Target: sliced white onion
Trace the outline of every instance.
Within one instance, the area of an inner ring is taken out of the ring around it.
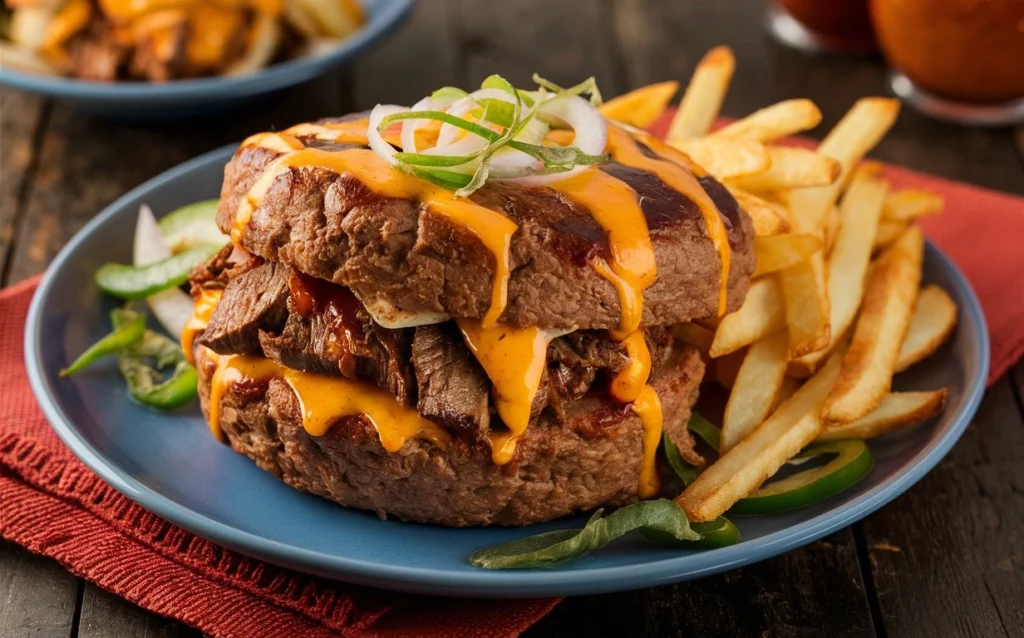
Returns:
[[[137,267],[144,266],[171,256],[171,249],[162,236],[156,218],[148,205],[142,203],[138,215],[133,244],[133,264]],[[194,303],[190,296],[177,288],[172,288],[148,297],[146,301],[158,322],[173,336],[180,337],[194,310]]]
[[[417,130],[428,124],[431,120],[421,119],[407,120],[402,123],[401,136],[401,144],[404,152],[413,153],[419,152],[417,147],[415,134]],[[435,104],[430,97],[425,97],[412,106],[410,110],[415,111],[425,110],[437,108],[446,108]]]
[[[393,166],[399,162],[395,157],[396,151],[388,142],[384,140],[379,130],[380,124],[385,117],[397,113],[408,112],[410,109],[400,106],[378,104],[370,113],[367,134],[370,148],[379,156],[388,161]]]
[[[573,145],[583,153],[590,155],[599,155],[603,153],[607,144],[607,126],[600,112],[588,101],[578,96],[565,96],[549,100],[540,106],[540,113],[562,121],[573,129],[575,133]],[[506,181],[537,185],[566,179],[588,168],[585,164],[564,172],[510,178]]]

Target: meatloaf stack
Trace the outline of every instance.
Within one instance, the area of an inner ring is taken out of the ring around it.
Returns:
[[[215,355],[257,355],[290,369],[359,380],[374,385],[450,434],[447,447],[412,438],[398,452],[385,451],[371,421],[363,416],[340,417],[324,436],[310,436],[303,427],[300,402],[284,379],[230,385],[219,400],[220,428],[230,446],[294,487],[346,505],[408,520],[449,525],[525,525],[600,506],[619,506],[636,500],[643,453],[643,428],[631,406],[611,398],[608,381],[630,363],[626,349],[607,332],[619,325],[621,311],[615,287],[591,268],[591,259],[609,256],[608,239],[586,208],[545,187],[492,182],[472,195],[472,201],[502,213],[519,226],[512,238],[507,304],[499,321],[510,326],[535,326],[565,333],[550,343],[541,385],[532,404],[530,423],[507,464],[493,462],[489,436],[506,429],[498,415],[492,382],[465,342],[453,318],[482,318],[490,306],[495,259],[473,234],[413,200],[383,197],[351,175],[317,167],[289,168],[276,178],[232,244],[191,274],[193,296],[222,288],[220,301],[194,346],[204,412],[209,415]],[[704,370],[698,351],[672,338],[671,325],[716,314],[722,266],[696,205],[648,173],[609,161],[598,168],[629,184],[640,198],[655,252],[658,280],[645,291],[642,329],[653,363],[649,382],[661,398],[665,433],[696,462],[686,425]],[[699,181],[721,211],[732,252],[727,298],[729,310],[742,303],[753,266],[751,222],[724,188],[708,176]],[[239,204],[279,151],[245,145],[227,165],[217,223],[225,233],[233,230]],[[313,149],[342,150],[348,147],[309,138],[302,141]]]

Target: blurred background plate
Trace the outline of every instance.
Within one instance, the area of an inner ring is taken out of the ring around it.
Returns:
[[[66,102],[80,111],[102,116],[137,121],[153,121],[190,118],[251,104],[254,99],[316,78],[358,56],[373,44],[389,36],[409,13],[413,0],[360,0],[365,10],[366,20],[362,28],[339,42],[336,47],[317,55],[300,57],[268,66],[249,75],[235,76],[216,76],[159,83],[137,81],[129,82],[94,82],[65,77],[34,74],[0,66],[0,85],[13,87]]]
[[[227,146],[186,163],[138,187],[111,205],[76,235],[53,262],[32,303],[26,330],[26,362],[35,395],[55,430],[73,452],[110,484],[148,509],[197,534],[238,551],[286,567],[361,584],[418,593],[486,597],[524,597],[589,594],[641,588],[713,574],[786,552],[853,523],[900,495],[937,464],[962,434],[981,399],[988,371],[988,340],[984,319],[972,289],[954,265],[930,244],[925,257],[924,280],[945,287],[962,311],[956,333],[933,357],[897,378],[898,390],[949,388],[948,404],[940,416],[914,429],[870,442],[877,463],[864,482],[836,497],[796,512],[733,519],[743,534],[738,545],[705,552],[668,550],[652,547],[634,535],[582,560],[550,570],[486,571],[471,567],[466,559],[473,550],[539,532],[582,525],[585,515],[520,529],[482,528],[456,529],[380,520],[372,514],[343,508],[325,500],[293,490],[213,438],[196,405],[173,415],[154,413],[130,401],[112,362],[69,380],[59,379],[57,371],[109,330],[107,315],[115,303],[96,289],[91,274],[106,260],[130,261],[133,230],[139,205],[145,201],[160,215],[192,201],[218,196],[223,166],[235,149]]]

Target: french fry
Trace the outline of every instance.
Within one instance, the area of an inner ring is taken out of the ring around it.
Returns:
[[[751,217],[756,235],[765,236],[789,232],[790,226],[786,220],[788,213],[783,207],[754,195],[738,189],[730,188],[730,192],[740,206]]]
[[[706,360],[714,338],[714,332],[695,323],[684,323],[673,326],[673,335],[677,338],[697,348]]]
[[[913,227],[879,258],[866,290],[850,348],[843,360],[841,374],[826,403],[823,414],[824,421],[830,425],[849,423],[863,417],[876,408],[889,391],[900,348],[907,331],[920,285],[923,256],[923,236],[919,228]]]
[[[834,249],[831,254],[828,269],[828,292],[830,303],[830,316],[829,320],[832,344],[836,344],[852,323],[863,297],[865,281],[875,235],[887,191],[887,183],[883,180],[857,173],[853,179],[840,205],[840,224]],[[827,348],[802,357],[793,362],[793,370],[805,376],[812,373],[831,349]]]
[[[741,366],[746,355],[746,350],[742,349],[728,355],[713,360],[714,368],[714,378],[721,386],[727,389],[731,389],[734,385]]]
[[[824,240],[824,244],[823,248],[826,255],[830,255],[833,249],[840,225],[840,216],[838,207],[834,205],[829,208],[827,213],[823,232]]]
[[[900,349],[895,370],[901,372],[935,352],[948,338],[952,334],[957,322],[958,309],[955,303],[943,289],[933,283],[922,289],[918,296],[908,330]]]
[[[940,196],[928,191],[916,189],[903,189],[889,194],[886,200],[882,217],[884,221],[906,224],[910,223],[921,217],[941,212],[944,206],[944,201]]]
[[[841,174],[841,166],[838,161],[809,149],[782,147],[767,147],[770,162],[770,166],[765,170],[733,177],[723,177],[739,188],[750,191],[761,191],[831,185]]]
[[[883,250],[903,235],[908,227],[906,223],[897,221],[883,220],[879,223],[873,247],[875,251]]]
[[[722,317],[709,349],[710,357],[717,358],[733,352],[785,327],[785,314],[780,286],[774,276],[768,276],[751,282],[742,306],[736,311]]]
[[[841,358],[838,354],[831,358],[828,364],[776,410],[770,417],[704,471],[677,499],[691,521],[707,521],[716,519],[739,500],[755,490],[787,461],[818,436],[822,432],[821,408],[839,374]]]
[[[842,168],[839,178],[829,185],[794,190],[790,198],[790,208],[794,216],[794,224],[798,230],[809,232],[820,228],[829,208],[834,202],[854,167],[878,142],[894,123],[899,111],[899,100],[883,98],[861,98],[830,132],[817,148],[817,153],[837,160]]]
[[[757,277],[787,268],[807,258],[812,254],[823,249],[823,240],[815,234],[780,234],[768,236],[755,236],[754,247],[756,266],[753,277]]]
[[[933,416],[943,407],[948,391],[943,388],[937,391],[925,392],[895,392],[887,394],[876,409],[860,419],[843,425],[826,427],[818,437],[819,441],[847,439],[870,439],[916,424]]]
[[[775,402],[772,407],[771,411],[774,412],[779,406],[790,398],[802,385],[802,380],[789,376],[784,378],[783,382],[778,391]]]
[[[790,338],[790,358],[795,358],[821,350],[828,346],[831,336],[830,317],[830,305],[828,297],[824,256],[823,251],[818,251],[806,259],[780,272],[780,281],[783,291],[785,312]]]
[[[826,215],[855,164],[875,145],[894,123],[899,110],[899,100],[880,98],[864,98],[859,100],[819,145],[817,153],[837,159],[842,167],[841,177],[829,186],[794,189],[790,196],[791,223],[798,232],[820,232]],[[781,281],[786,299],[786,312],[790,333],[790,354],[793,359],[822,349],[828,345],[831,334],[829,319],[830,307],[826,285],[824,254],[818,253],[809,259],[782,272]]]
[[[599,110],[605,117],[639,128],[646,129],[656,122],[664,112],[669,102],[676,93],[679,87],[679,83],[674,81],[669,81],[647,85],[612,99],[599,106]]]
[[[697,66],[681,101],[677,112],[670,126],[667,139],[690,139],[703,136],[709,131],[719,112],[735,68],[735,58],[730,48],[722,45],[709,50]]]
[[[746,140],[766,142],[789,136],[816,127],[821,119],[820,109],[811,101],[806,99],[793,99],[780,102],[759,110],[714,132],[710,136],[723,139]]]
[[[719,180],[725,180],[763,172],[771,166],[771,159],[765,147],[758,142],[743,141],[718,140],[707,138],[669,140],[668,143],[673,147],[689,155],[691,159]]]
[[[721,453],[727,452],[768,417],[771,412],[786,375],[788,360],[788,335],[784,330],[757,341],[749,347],[731,387],[731,392],[725,409],[721,432]]]

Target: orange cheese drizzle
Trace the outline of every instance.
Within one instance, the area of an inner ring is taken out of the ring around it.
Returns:
[[[642,317],[643,291],[656,280],[657,274],[653,248],[644,215],[636,192],[627,184],[597,169],[590,169],[568,179],[551,184],[551,188],[587,207],[594,219],[607,233],[611,257],[609,265],[602,261],[594,261],[592,267],[616,286],[620,299],[621,317],[618,332],[621,337],[638,330]]]
[[[187,322],[181,335],[180,342],[183,351],[188,362],[194,365],[194,340],[197,335],[206,328],[223,292],[221,289],[202,290],[200,297],[195,303],[193,313]]]
[[[696,179],[705,173],[684,154],[670,147],[652,135],[642,134],[643,142],[663,159],[652,159],[641,151],[630,134],[620,127],[609,125],[609,146],[614,159],[622,164],[653,173],[667,186],[684,195],[697,205],[705,222],[705,227],[722,264],[719,292],[718,316],[724,315],[727,305],[727,287],[731,258],[731,251],[725,226],[717,207]]]
[[[504,464],[511,460],[517,439],[526,429],[529,424],[532,404],[539,387],[546,363],[547,348],[554,336],[553,332],[535,327],[515,328],[504,325],[484,328],[479,320],[458,318],[457,322],[467,345],[486,372],[494,387],[496,395],[496,410],[510,432],[492,435],[492,460],[498,464]]]
[[[500,213],[479,205],[466,198],[456,198],[451,191],[396,170],[386,161],[369,149],[349,149],[341,151],[329,151],[311,148],[293,149],[289,138],[298,141],[293,134],[283,133],[251,137],[245,145],[259,145],[279,151],[283,146],[290,148],[270,163],[239,204],[231,234],[232,239],[238,246],[253,213],[260,204],[276,178],[292,169],[300,168],[322,168],[341,174],[347,173],[353,176],[373,191],[385,197],[415,199],[426,205],[429,210],[470,231],[494,255],[495,267],[490,306],[483,319],[483,326],[494,326],[507,305],[511,239],[518,226]],[[344,129],[340,129],[342,135],[349,135]]]
[[[448,434],[436,424],[418,415],[416,411],[400,404],[390,395],[369,383],[345,378],[313,374],[287,368],[262,357],[245,355],[217,355],[207,352],[216,362],[209,398],[209,424],[213,435],[223,442],[224,438],[221,426],[221,402],[233,383],[266,382],[273,378],[281,378],[292,388],[299,402],[303,429],[312,436],[324,436],[338,419],[348,416],[363,415],[372,423],[385,450],[389,452],[398,452],[410,439],[425,439],[442,448],[448,445],[450,439]]]

